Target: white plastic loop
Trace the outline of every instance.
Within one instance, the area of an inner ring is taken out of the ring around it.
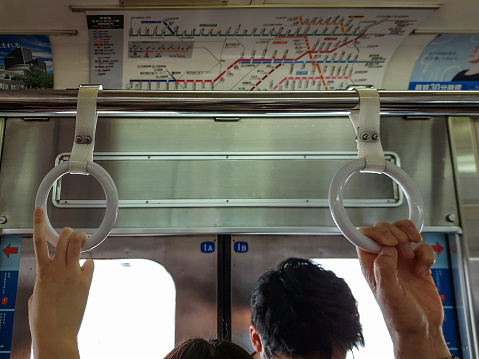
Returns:
[[[359,105],[357,109],[353,109],[350,113],[350,118],[356,132],[358,154],[358,158],[366,158],[366,164],[361,172],[381,173],[384,171],[385,163],[384,153],[381,145],[380,136],[380,100],[378,90],[369,88],[356,88],[355,90],[359,96]]]
[[[87,164],[87,172],[97,179],[101,185],[106,195],[106,209],[104,218],[99,228],[92,236],[87,239],[84,246],[83,251],[87,251],[99,245],[108,235],[111,231],[116,221],[118,210],[118,193],[112,178],[104,168],[93,162]],[[48,217],[47,211],[47,199],[50,191],[53,185],[59,178],[68,173],[71,173],[69,169],[69,162],[63,162],[52,169],[45,177],[41,183],[37,192],[35,203],[35,207],[42,207],[45,212],[45,218],[47,233],[47,241],[54,246],[57,244],[59,235],[52,226]]]
[[[343,166],[332,180],[329,191],[329,205],[332,216],[337,226],[346,238],[356,246],[372,253],[380,253],[381,245],[360,233],[353,225],[346,214],[343,203],[343,193],[345,185],[352,174],[359,172],[383,173],[387,175],[399,184],[406,196],[409,207],[409,218],[420,232],[424,223],[424,204],[421,194],[411,178],[401,169],[392,163],[385,161],[384,153],[382,149],[379,130],[380,120],[380,104],[378,91],[374,89],[356,88],[359,98],[359,108],[351,111],[350,118],[356,131],[358,154],[358,159]]]
[[[100,86],[80,86],[78,91],[77,110],[75,129],[75,135],[69,163],[69,173],[87,174],[87,165],[89,162],[93,162],[93,153],[95,142],[95,138],[97,119],[97,100],[98,92],[103,88]]]
[[[343,192],[347,181],[354,173],[359,172],[365,167],[365,159],[357,159],[343,166],[334,177],[330,186],[329,193],[329,204],[332,216],[337,226],[343,234],[350,242],[366,251],[373,253],[380,253],[381,245],[360,233],[353,225],[346,214],[343,203]],[[421,232],[424,222],[424,211],[423,213],[424,203],[421,194],[411,178],[400,168],[390,162],[386,162],[385,165],[384,173],[399,184],[406,196],[409,207],[409,218],[414,224],[417,229]]]
[[[96,105],[98,93],[102,86],[87,85],[85,86],[80,86],[78,94],[77,113],[73,146],[69,161],[61,163],[52,169],[46,176],[41,183],[37,192],[35,205],[43,208],[45,212],[45,221],[47,232],[47,239],[54,247],[57,244],[59,235],[52,226],[48,217],[47,208],[47,199],[52,186],[59,178],[68,173],[73,174],[90,174],[98,180],[103,188],[106,196],[106,209],[105,216],[98,230],[90,237],[89,237],[84,245],[84,251],[90,250],[100,244],[108,235],[111,231],[116,221],[118,210],[118,193],[115,185],[111,177],[106,170],[93,162],[93,152],[94,148],[97,119],[97,105]]]

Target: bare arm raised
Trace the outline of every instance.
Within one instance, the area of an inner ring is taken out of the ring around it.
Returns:
[[[371,254],[358,248],[358,254],[364,275],[381,309],[394,345],[395,357],[399,359],[447,359],[452,358],[445,341],[441,327],[444,319],[442,303],[430,271],[435,259],[432,247],[424,243],[412,250],[410,242],[418,242],[422,239],[419,233],[411,222],[406,219],[392,224],[383,222],[371,227],[359,229],[361,233],[383,244],[385,237],[396,238],[398,244],[394,246],[384,246],[379,254]]]
[[[82,232],[75,232],[70,228],[64,228],[60,234],[54,259],[50,258],[46,240],[44,211],[40,208],[36,208],[33,218],[33,238],[37,264],[37,275],[33,294],[29,300],[29,319],[35,357],[36,359],[79,358],[77,337],[86,306],[94,268],[93,262],[90,258],[80,267],[79,262],[81,249],[87,235]]]

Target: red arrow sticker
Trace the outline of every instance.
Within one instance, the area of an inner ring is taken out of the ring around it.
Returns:
[[[5,256],[6,254],[7,258],[9,258],[11,254],[18,254],[19,247],[11,247],[11,244],[8,244],[8,246],[4,248],[3,252],[4,252]]]
[[[433,250],[438,254],[436,255],[440,255],[444,248],[438,243],[436,241],[436,244],[432,246]]]

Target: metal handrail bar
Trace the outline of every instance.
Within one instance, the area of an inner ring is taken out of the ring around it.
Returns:
[[[358,106],[359,98],[355,91],[278,92],[247,92],[175,91],[167,92],[145,91],[105,90],[98,94],[97,106],[100,116],[118,116],[122,114],[167,116],[196,115],[224,115],[228,116],[249,115],[320,115],[326,113],[338,113],[343,114]],[[479,91],[386,91],[380,90],[381,114],[479,114]],[[0,117],[37,115],[52,114],[67,116],[75,116],[78,90],[7,90],[0,92]]]

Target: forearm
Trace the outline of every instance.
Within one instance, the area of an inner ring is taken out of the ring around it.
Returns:
[[[394,345],[395,359],[451,359],[452,357],[445,341],[441,328],[440,327],[433,330],[429,330],[429,333],[421,335],[419,333],[413,334],[395,333],[392,337]]]
[[[78,359],[80,358],[77,341],[75,340],[60,340],[56,341],[46,340],[39,340],[33,339],[33,343],[34,359]]]
[[[84,313],[92,280],[94,268],[93,260],[89,259],[81,267],[79,263],[82,246],[86,238],[86,233],[80,232],[75,232],[70,228],[64,228],[59,236],[54,259],[50,258],[46,237],[45,214],[41,207],[36,207],[33,218],[33,233],[37,274],[33,293],[28,302],[29,321],[35,359],[80,359],[77,338]]]

